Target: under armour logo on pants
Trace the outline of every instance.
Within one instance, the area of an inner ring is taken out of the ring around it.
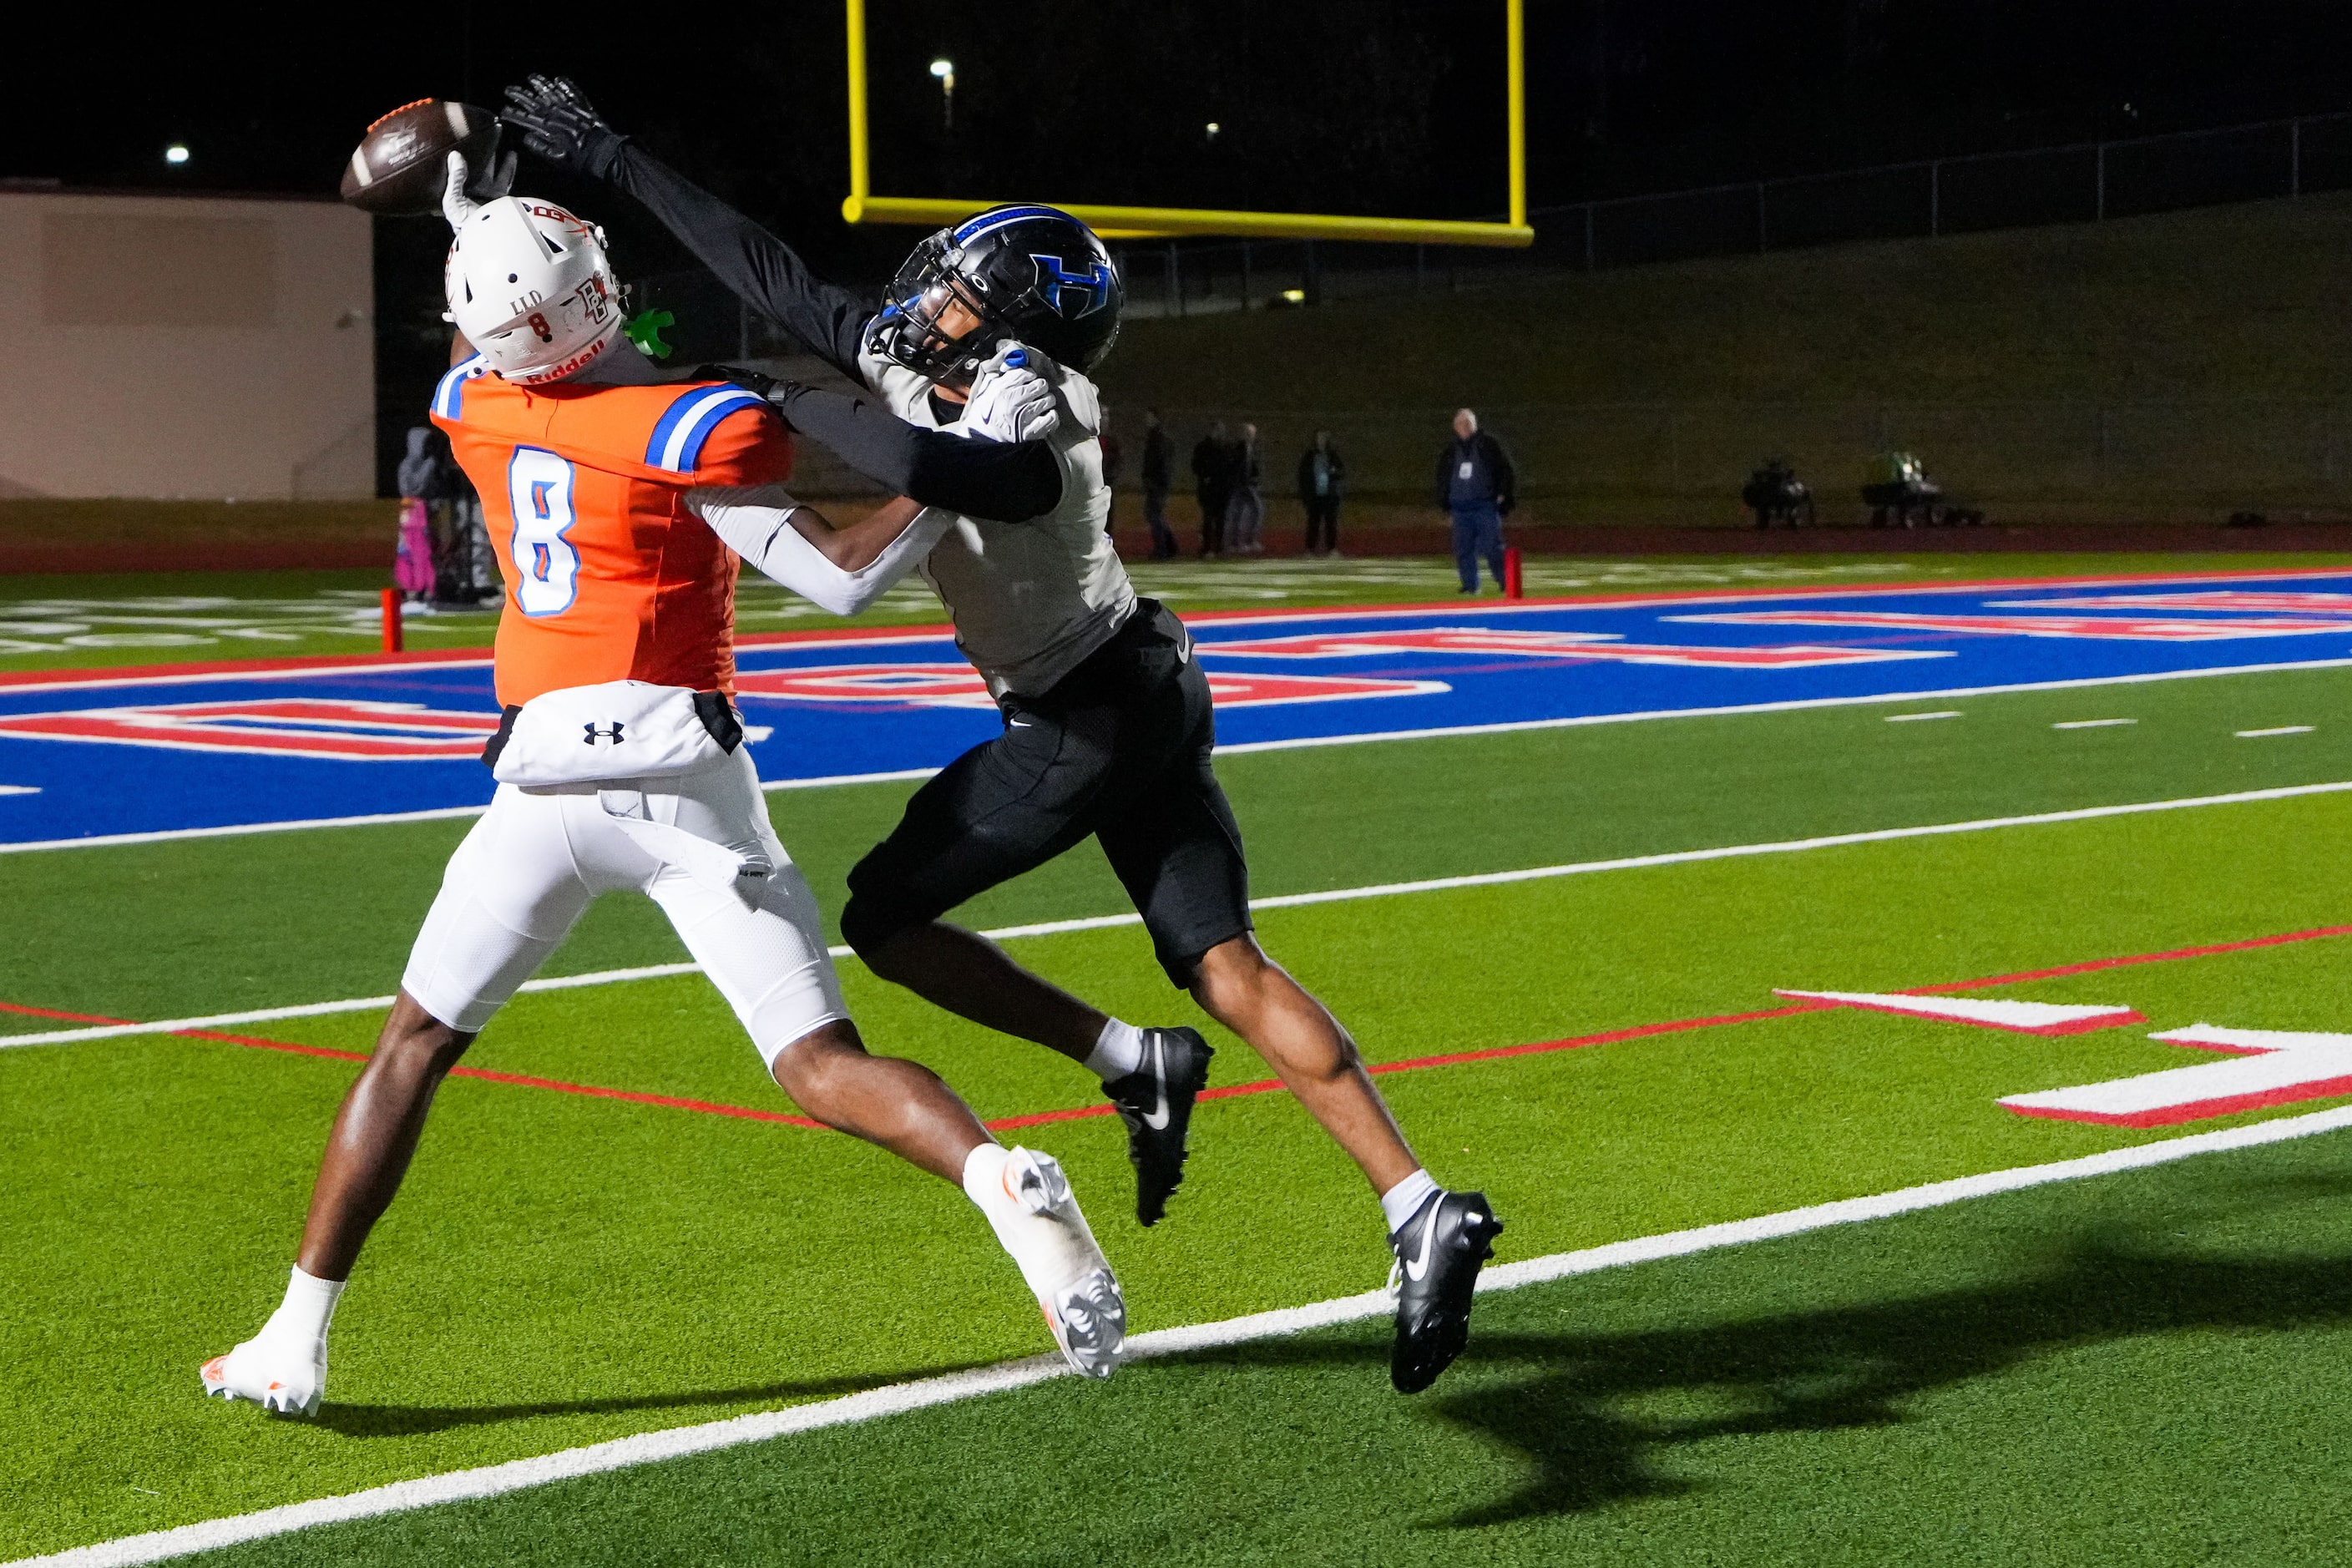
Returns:
[[[606,739],[616,745],[623,742],[625,725],[618,721],[602,729],[591,721],[583,725],[583,743],[593,747],[599,739]]]

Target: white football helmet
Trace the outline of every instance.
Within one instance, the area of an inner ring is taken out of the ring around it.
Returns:
[[[476,205],[469,202],[449,213],[455,232],[444,273],[449,317],[495,373],[525,385],[559,381],[576,374],[608,352],[623,334],[622,297],[604,249],[602,229],[549,202],[535,198],[506,196]]]

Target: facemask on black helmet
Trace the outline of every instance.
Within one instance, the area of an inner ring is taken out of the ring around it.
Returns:
[[[1069,368],[1089,372],[1105,357],[1117,336],[1124,286],[1100,239],[1080,221],[1051,206],[1020,205],[993,208],[924,240],[901,267],[885,307],[870,329],[874,351],[922,376],[950,384],[964,384],[1005,340],[1018,340]]]

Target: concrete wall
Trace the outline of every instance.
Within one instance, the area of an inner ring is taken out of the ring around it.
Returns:
[[[0,496],[285,499],[366,497],[374,492],[373,264],[370,218],[338,203],[0,192]]]

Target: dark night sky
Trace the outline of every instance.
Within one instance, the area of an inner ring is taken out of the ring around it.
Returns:
[[[562,6],[443,5],[319,11],[312,27],[205,6],[171,14],[86,7],[10,36],[16,77],[0,100],[0,177],[58,177],[69,185],[330,194],[367,121],[409,99],[436,95],[496,105],[500,86],[534,68],[572,74],[619,127],[797,243],[822,271],[871,287],[887,278],[918,231],[843,225],[837,208],[846,188],[843,14],[838,0],[788,0],[724,8],[571,3]],[[1499,216],[1504,205],[1502,0],[1181,0],[1077,7],[997,0],[868,0],[876,191],[894,194],[1458,216]],[[2352,108],[2352,8],[2336,0],[1528,0],[1529,151],[1533,205]],[[437,265],[447,237],[436,219],[377,225],[379,403],[413,407],[444,362]],[[521,186],[605,222],[622,276],[642,281],[690,266],[683,252],[625,200],[528,163]],[[928,62],[944,53],[957,63],[956,128],[947,133]],[[194,154],[175,171],[162,157],[174,140]],[[399,420],[388,417],[383,447],[396,456]]]
[[[2151,5],[2117,0],[1530,0],[1531,157],[1536,204],[1920,156],[2175,129],[2352,107],[2352,8],[2317,0]],[[879,191],[1469,216],[1500,210],[1500,0],[1193,0],[1090,7],[870,0]],[[0,115],[0,175],[60,177],[71,185],[326,192],[365,122],[396,103],[428,94],[496,103],[498,87],[530,68],[571,71],[623,129],[799,238],[824,263],[871,273],[911,235],[852,236],[835,214],[845,186],[842,13],[835,0],[720,8],[625,8],[456,5],[341,11],[379,29],[331,42],[278,18],[223,21],[223,8],[190,8],[179,17],[90,8],[11,51],[62,68],[17,71]],[[958,61],[957,131],[944,135],[927,61],[943,52]],[[194,153],[175,172],[160,156],[173,139]]]

